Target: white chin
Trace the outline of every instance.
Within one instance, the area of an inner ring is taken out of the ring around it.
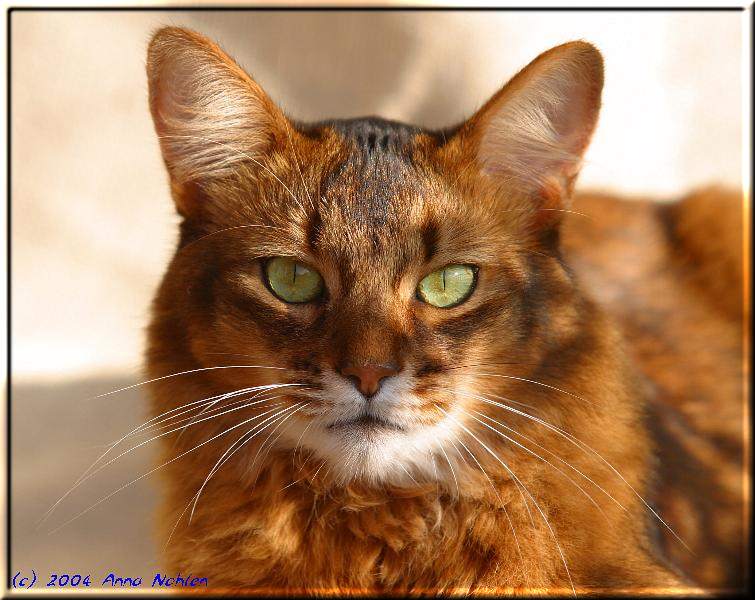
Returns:
[[[415,426],[405,429],[371,423],[351,423],[328,427],[318,423],[311,426],[303,433],[291,430],[288,437],[296,444],[301,435],[299,443],[303,448],[314,451],[314,459],[325,460],[328,464],[330,476],[341,486],[355,480],[375,484],[413,485],[418,482],[437,481],[443,483],[447,478],[453,486],[453,481],[447,467],[446,458],[439,444],[448,445],[443,434],[449,431],[444,426],[440,432],[437,426]]]
[[[333,465],[337,479],[343,481],[358,479],[376,483],[401,482],[410,481],[408,472],[417,471],[413,464],[402,464],[406,462],[399,449],[407,447],[411,435],[403,431],[370,425],[344,425],[325,432],[326,440],[320,440],[317,450]]]

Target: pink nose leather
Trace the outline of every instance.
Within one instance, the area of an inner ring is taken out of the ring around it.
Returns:
[[[380,365],[349,365],[340,370],[342,375],[352,380],[359,391],[366,397],[370,397],[377,393],[380,387],[382,380],[390,376],[396,375],[399,371],[398,369],[390,366]]]

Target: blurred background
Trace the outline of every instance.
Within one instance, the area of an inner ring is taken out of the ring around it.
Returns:
[[[740,188],[742,175],[743,59],[748,12],[213,12],[131,12],[14,12],[11,17],[12,187],[12,433],[13,569],[147,575],[158,566],[150,526],[156,490],[148,478],[133,484],[56,533],[47,532],[151,468],[150,445],[108,467],[70,495],[46,525],[37,529],[34,524],[106,446],[145,420],[143,387],[97,399],[91,397],[140,381],[141,357],[150,301],[176,241],[176,220],[147,105],[145,53],[151,31],[166,24],[191,27],[219,41],[290,115],[302,120],[375,115],[432,127],[450,125],[470,115],[511,76],[542,51],[568,40],[583,39],[594,43],[604,54],[606,71],[602,116],[579,183],[581,189],[599,189],[669,201],[696,186],[716,182]]]

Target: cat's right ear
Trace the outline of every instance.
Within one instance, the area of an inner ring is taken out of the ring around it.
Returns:
[[[154,33],[148,48],[147,65],[150,108],[165,163],[170,175],[178,210],[185,215],[191,208],[182,205],[181,194],[176,192],[188,184],[200,184],[205,181],[228,175],[241,165],[258,163],[274,142],[277,132],[284,131],[287,124],[284,116],[255,81],[217,45],[200,34],[183,28],[165,27]]]

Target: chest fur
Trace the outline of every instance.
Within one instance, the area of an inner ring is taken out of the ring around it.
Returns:
[[[181,571],[201,573],[220,587],[267,589],[270,593],[284,589],[311,593],[314,589],[435,590],[442,581],[446,590],[466,591],[488,587],[540,587],[566,578],[554,541],[539,515],[516,500],[495,506],[483,500],[457,500],[435,488],[378,496],[353,489],[327,490],[294,485],[287,487],[282,473],[265,472],[254,485],[254,494],[242,493],[237,486],[219,485],[207,491],[190,525],[179,523],[165,551],[172,566]],[[172,527],[180,515],[171,511],[163,522]],[[171,508],[183,504],[169,501]]]

